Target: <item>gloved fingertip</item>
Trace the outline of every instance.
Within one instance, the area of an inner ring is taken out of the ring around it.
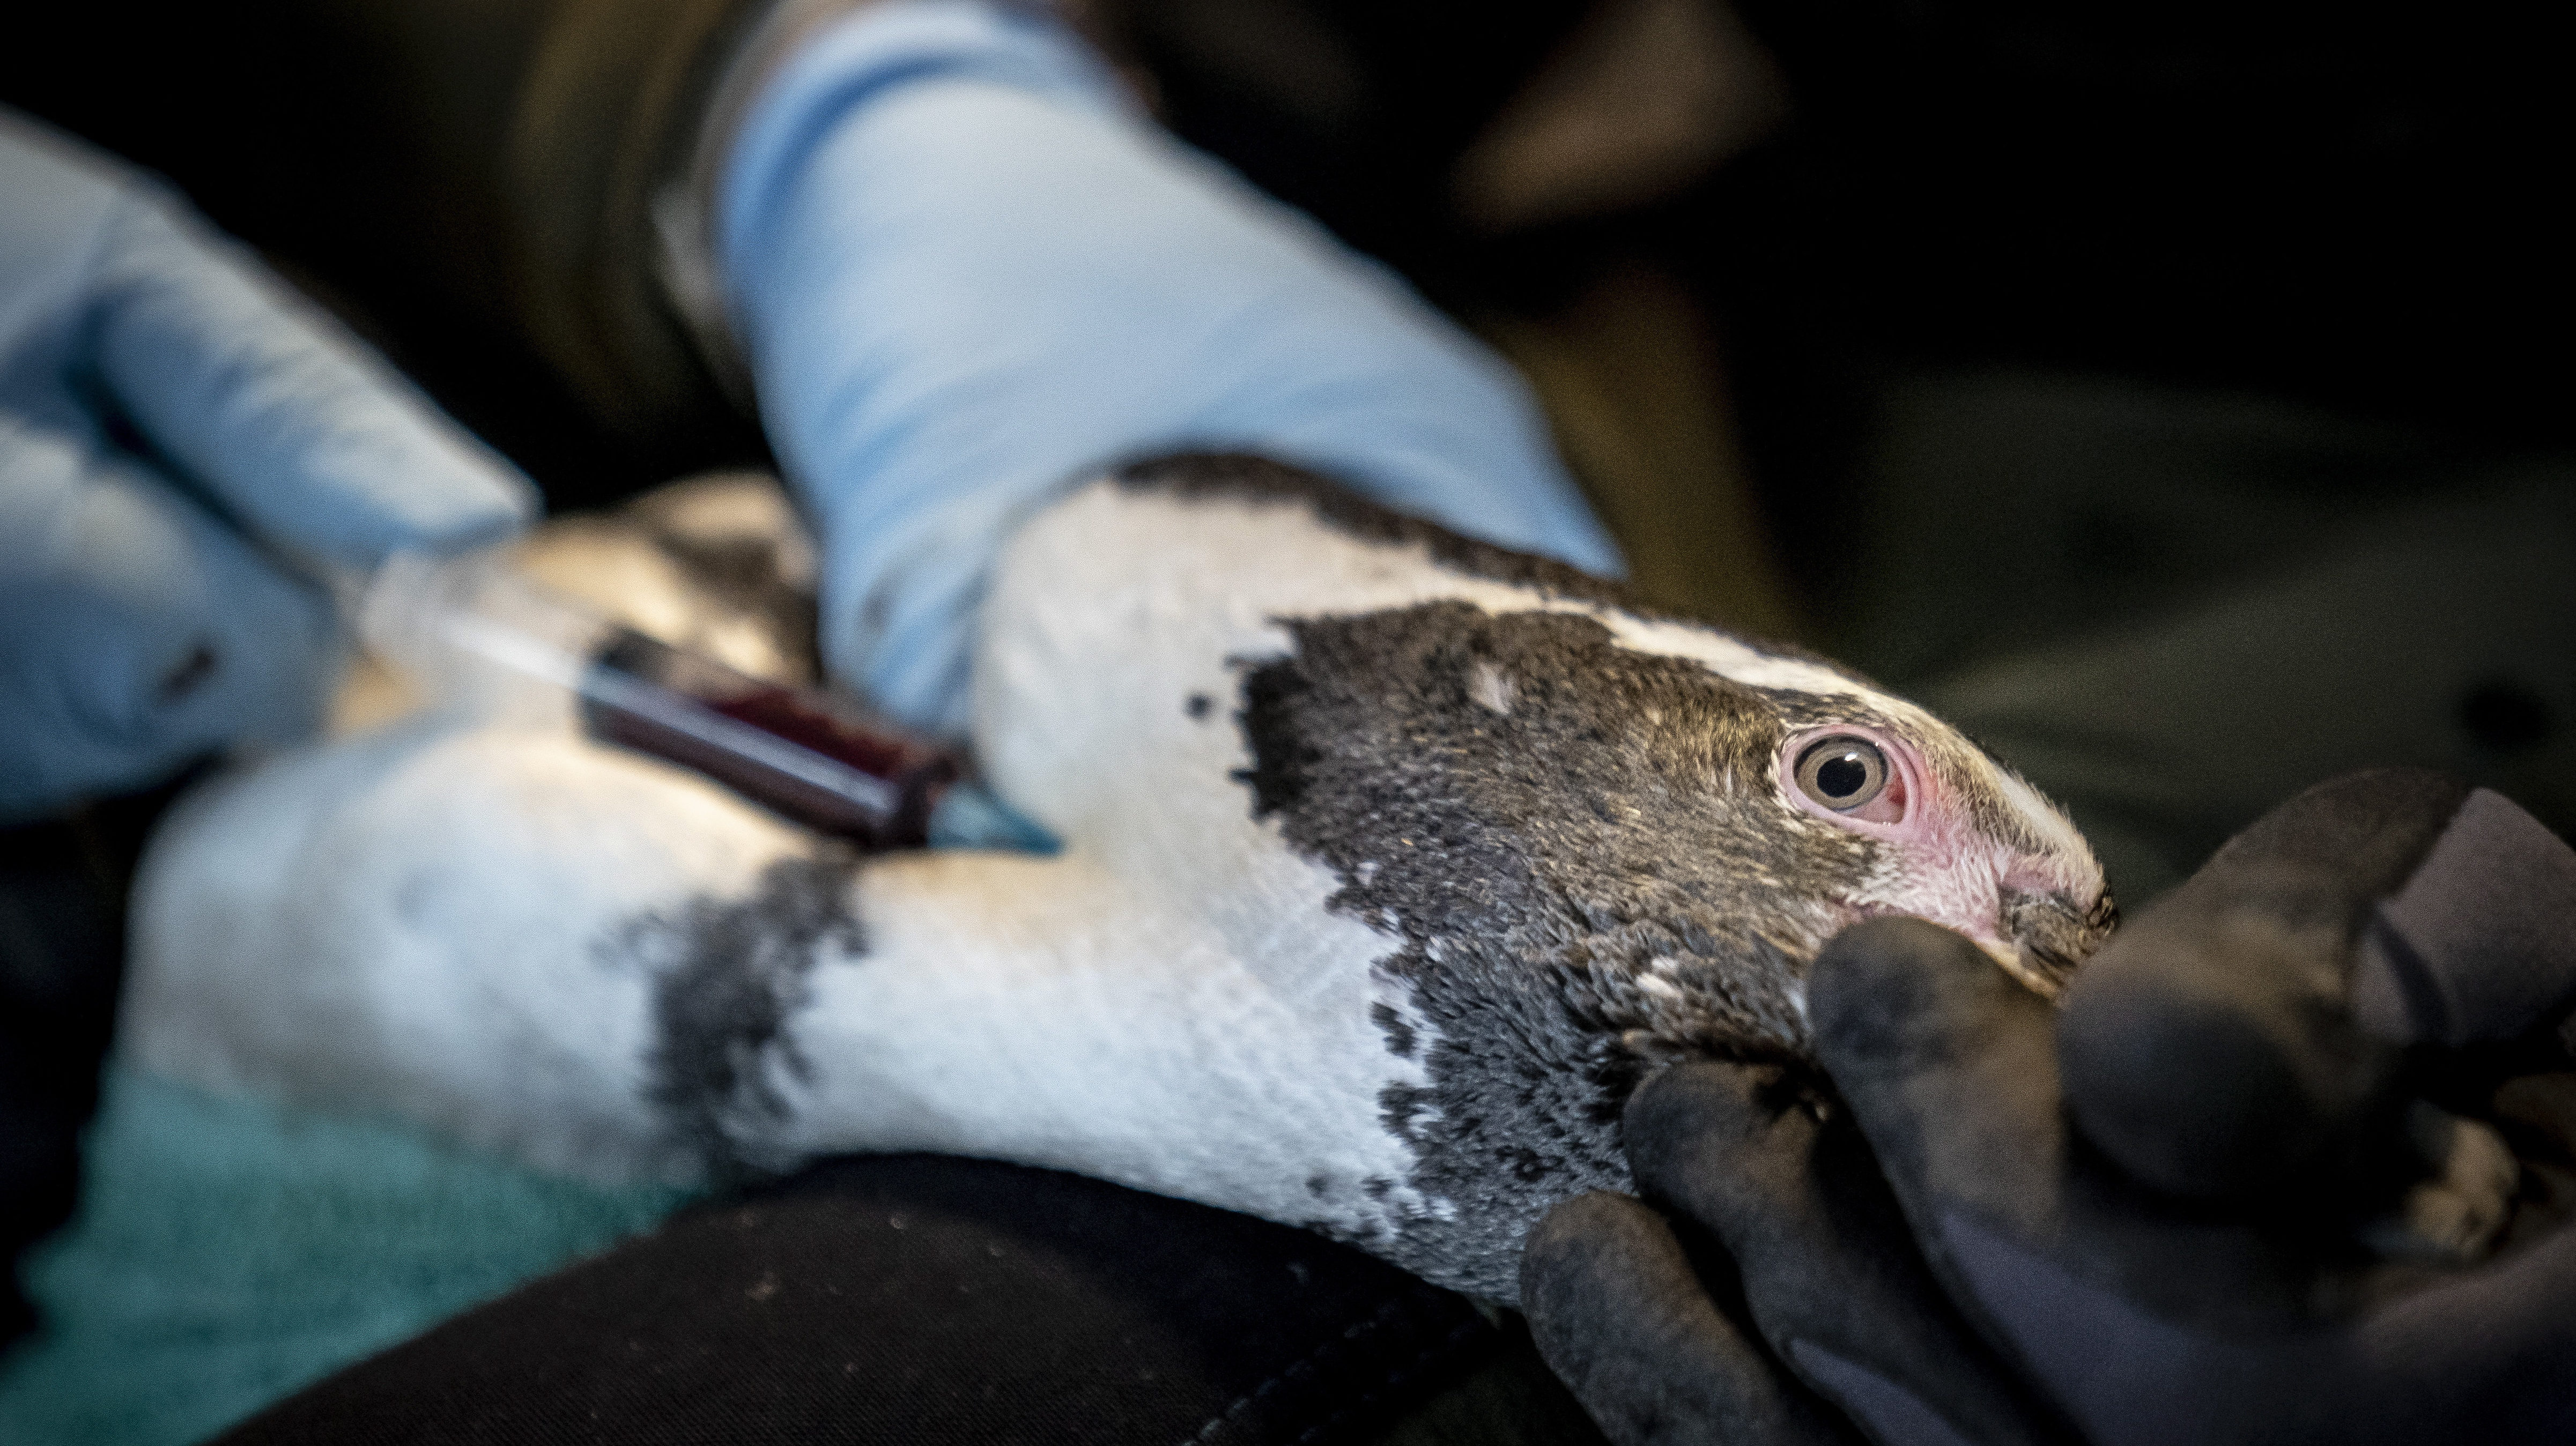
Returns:
[[[2374,1126],[2389,1122],[2402,1061],[2396,1049],[2363,1033],[2331,997],[2305,985],[2317,971],[2313,937],[2260,913],[2232,912],[2183,920],[2149,920],[2099,953],[2069,991],[2055,1032],[2068,1112],[2084,1135],[2136,1180],[2169,1194],[2202,1199],[2242,1197],[2301,1180],[2343,1176]]]
[[[1524,1248],[1520,1294],[1539,1352],[1614,1443],[1683,1443],[1724,1439],[1762,1446],[1820,1446],[1852,1440],[1818,1404],[1788,1378],[1749,1333],[1721,1310],[1670,1226],[1655,1212],[1633,1198],[1597,1191],[1559,1204],[1534,1228]]]
[[[1952,931],[1918,920],[1889,917],[1848,928],[1820,953],[1810,984],[1809,1009],[1817,1057],[1858,1124],[1880,1169],[1918,1229],[1936,1200],[1975,1200],[2007,1219],[2043,1215],[2050,1209],[2065,1136],[2049,1004],[2024,987],[1975,944]]]
[[[1904,1070],[1982,1048],[1991,1029],[2046,1022],[2048,1006],[2012,979],[1977,945],[1953,931],[1916,918],[1891,917],[1864,921],[1841,932],[1820,951],[1808,984],[1808,1011],[1820,1058],[1838,1083],[1855,1071]]]
[[[2056,1029],[2068,1111],[2086,1137],[2135,1179],[2169,1194],[2208,1200],[2360,1184],[2410,1158],[2403,1138],[2404,1044],[2507,1039],[2568,1009],[2576,971],[2576,852],[2508,800],[2422,771],[2385,771],[2340,778],[2296,798],[2235,839],[2186,887],[2160,902],[2096,955],[2069,990]]]
[[[1634,1197],[1597,1190],[1556,1204],[1525,1238],[1519,1271],[1520,1301],[1543,1357],[1580,1393],[1597,1354],[1609,1345],[1608,1333],[1623,1324],[1610,1314],[1664,1316],[1687,1306],[1660,1300],[1686,1280],[1696,1289],[1696,1278],[1686,1254],[1662,1217]]]
[[[1622,1116],[1621,1139],[1640,1191],[1649,1198],[1669,1203],[1724,1233],[1724,1222],[1740,1213],[1742,1191],[1780,1170],[1802,1169],[1817,1121],[1794,1097],[1799,1088],[1784,1064],[1700,1059],[1676,1065],[1653,1077],[1632,1096]]]
[[[297,292],[235,242],[214,232],[177,198],[140,191],[115,219],[99,263],[107,296],[92,344],[98,372],[144,434],[242,528],[267,542],[343,564],[370,566],[400,548],[449,551],[500,540],[525,527],[539,511],[535,490],[519,471],[465,431],[331,315]]]
[[[2361,937],[2352,986],[2354,1013],[2371,1032],[2395,1042],[2453,1045],[2514,1038],[2538,1024],[2564,1017],[2576,1003],[2576,851],[2526,811],[2491,789],[2471,791],[2403,886],[2378,904]]]
[[[322,595],[276,570],[269,560],[137,461],[97,457],[76,447],[18,447],[7,457],[21,483],[53,482],[56,496],[41,547],[0,559],[21,569],[9,582],[26,607],[0,611],[0,728],[12,745],[0,762],[0,817],[28,817],[86,797],[143,787],[195,758],[245,741],[279,742],[302,736],[317,724],[338,659],[329,608]]]
[[[2391,903],[2424,900],[2422,937],[2457,938],[2481,932],[2494,901],[2470,905],[2476,919],[2455,932],[2450,905],[2476,892],[2493,854],[2480,827],[2462,820],[2499,821],[2507,811],[2477,806],[2465,784],[2425,769],[2388,769],[2349,774],[2305,790],[2238,834],[2184,885],[2138,916],[2093,958],[2067,989],[2056,1030],[2068,1112],[2086,1137],[2134,1179],[2166,1193],[2197,1199],[2244,1198],[2294,1187],[2348,1187],[2400,1155],[2401,1043],[2418,1036],[2425,1017],[2449,1018],[2443,990],[2402,931],[2388,926]],[[2455,872],[2442,864],[2447,839],[2471,862]]]
[[[1783,1066],[1709,1059],[1681,1062],[1653,1076],[1632,1095],[1622,1115],[1622,1138],[1633,1158],[1642,1153],[1654,1156],[1675,1155],[1687,1148],[1727,1149],[1758,1132],[1762,1122],[1755,1108],[1759,1092],[1782,1083]]]
[[[1667,1229],[1651,1209],[1633,1197],[1607,1191],[1592,1191],[1555,1204],[1539,1221],[1527,1238],[1521,1272],[1525,1302],[1533,1282],[1552,1282],[1567,1259],[1589,1249],[1597,1239],[1641,1233],[1648,1238]]]

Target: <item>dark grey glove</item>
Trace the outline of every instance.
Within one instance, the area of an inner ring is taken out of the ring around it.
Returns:
[[[1791,1066],[1705,1061],[1670,1069],[1637,1093],[1623,1117],[1623,1133],[1641,1191],[1680,1217],[1674,1224],[1635,1198],[1596,1192],[1558,1206],[1532,1234],[1523,1258],[1522,1295],[1540,1351],[1616,1442],[1725,1441],[1784,1446],[1863,1440],[1843,1422],[1859,1422],[1880,1446],[2021,1446],[2061,1439],[2064,1433],[1953,1309],[1909,1240],[1903,1216],[1851,1118],[1814,1072]]]
[[[2275,811],[2101,951],[2055,1016],[1957,936],[1910,920],[1877,921],[1845,933],[1819,959],[1809,996],[1820,1056],[1885,1175],[1881,1186],[1831,1096],[1757,1065],[1697,1064],[1654,1081],[1630,1104],[1628,1145],[1643,1189],[1708,1227],[1740,1272],[1741,1310],[1804,1386],[1792,1384],[1722,1312],[1737,1283],[1706,1290],[1635,1245],[1662,1225],[1635,1203],[1592,1197],[1565,1207],[1533,1234],[1523,1286],[1541,1344],[1610,1431],[1627,1439],[1832,1439],[1743,1429],[1728,1400],[1767,1393],[1800,1428],[1820,1417],[1818,1392],[1881,1442],[2004,1442],[2074,1435],[2097,1442],[2571,1440],[2576,1430],[2576,1156],[2576,1065],[2560,1032],[2576,989],[2576,854],[2503,799],[2421,773],[2376,773],[2326,784]],[[1669,1319],[1689,1303],[1714,1319],[1732,1354],[1635,1332],[1633,1312]]]

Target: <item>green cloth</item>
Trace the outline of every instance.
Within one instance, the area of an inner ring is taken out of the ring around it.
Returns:
[[[205,1437],[303,1385],[547,1271],[654,1225],[688,1197],[672,1187],[608,1189],[540,1175],[392,1124],[329,1118],[204,1092],[110,1063],[102,1108],[88,1134],[80,1210],[71,1224],[29,1256],[24,1279],[46,1325],[0,1361],[0,1440],[15,1445],[179,1446]]]

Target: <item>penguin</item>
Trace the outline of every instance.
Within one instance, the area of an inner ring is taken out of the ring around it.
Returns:
[[[1803,980],[1819,946],[1856,919],[1909,913],[1958,929],[2024,986],[2052,996],[2115,920],[2099,864],[2065,816],[1970,739],[1842,666],[1654,610],[1615,584],[1382,509],[1315,473],[1253,455],[1185,454],[1127,466],[1072,489],[1018,526],[1000,553],[978,616],[970,747],[992,789],[1062,841],[1056,855],[950,850],[860,855],[682,770],[558,726],[426,710],[234,769],[185,798],[156,836],[139,879],[122,1047],[142,1066],[204,1087],[335,1109],[389,1112],[544,1168],[600,1179],[728,1180],[839,1152],[927,1150],[1057,1168],[1322,1231],[1446,1287],[1510,1305],[1525,1232],[1558,1200],[1631,1185],[1616,1137],[1622,1104],[1650,1074],[1690,1057],[1797,1059],[1808,1049]],[[737,480],[538,536],[525,564],[539,575],[583,574],[633,620],[778,676],[812,666],[811,553],[775,490]]]

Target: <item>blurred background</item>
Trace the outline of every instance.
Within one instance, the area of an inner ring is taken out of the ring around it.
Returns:
[[[2375,514],[2564,455],[2570,439],[2564,228],[2545,220],[2567,173],[2567,107],[2539,21],[2525,6],[2356,11],[2347,7],[1723,1],[1077,0],[1077,16],[1172,128],[1394,265],[1524,367],[1648,593],[1753,631],[1797,637],[1905,687],[2312,555]],[[530,177],[586,159],[513,156],[546,52],[530,39],[584,10],[587,45],[647,49],[653,7],[602,0],[300,0],[238,8],[139,3],[46,17],[0,64],[0,95],[156,168],[368,332],[453,410],[529,468],[560,508],[604,503],[690,468],[757,457],[758,441],[731,415],[601,394],[549,339],[504,244]],[[2490,743],[2524,739],[2571,700],[2534,684],[2470,710]]]
[[[2302,547],[2373,506],[2439,486],[2431,472],[2563,450],[2569,439],[2565,232],[2547,201],[2567,176],[2568,107],[2540,21],[2524,7],[2470,5],[2432,14],[2299,5],[2029,6],[1982,1],[1562,0],[1476,5],[1415,0],[1069,0],[1169,126],[1405,273],[1525,367],[1649,591],[1760,630],[1796,634],[1906,682],[2039,632],[2132,613],[2148,593]],[[678,409],[640,416],[569,382],[497,240],[529,174],[586,159],[518,157],[543,33],[582,11],[587,45],[644,48],[659,6],[603,0],[313,0],[219,8],[140,1],[41,17],[0,62],[0,95],[155,168],[394,353],[438,398],[530,468],[560,508],[599,504],[698,465],[758,455],[740,423]],[[2192,522],[2213,496],[2263,490],[2278,502],[2215,528]],[[1938,609],[1918,606],[1926,571],[1984,576]]]
[[[2175,587],[2284,558],[2379,505],[2456,484],[2448,474],[2564,450],[2570,436],[2564,227],[2545,220],[2567,172],[2567,106],[2539,20],[2523,6],[2362,13],[2343,7],[1749,1],[1071,0],[1075,13],[1173,129],[1397,267],[1522,364],[1649,592],[1758,631],[1796,635],[1905,684],[2078,623],[2126,616]],[[731,417],[626,411],[568,381],[495,252],[526,135],[521,100],[547,56],[530,38],[586,9],[591,44],[637,44],[655,7],[602,0],[298,0],[238,8],[139,3],[43,18],[0,66],[0,95],[161,171],[396,355],[441,401],[527,466],[561,509],[610,501],[694,466],[756,457],[758,442]]]

